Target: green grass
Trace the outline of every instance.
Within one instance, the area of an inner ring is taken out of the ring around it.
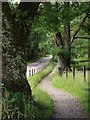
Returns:
[[[41,120],[47,118],[51,118],[53,114],[53,106],[51,100],[51,99],[48,95],[47,93],[42,90],[41,90],[39,86],[38,86],[33,90],[32,95],[33,93],[33,98],[37,106],[39,112],[39,116],[38,116],[40,120],[41,117]],[[37,115],[37,110],[36,113]]]
[[[81,71],[76,71],[76,75],[75,80],[73,80],[73,76],[72,72],[69,72],[68,77],[67,79],[65,73],[64,73],[62,77],[58,76],[58,72],[57,69],[55,73],[51,78],[51,84],[55,87],[67,92],[71,94],[76,97],[76,98],[80,100],[81,104],[85,110],[86,114],[88,115],[89,114],[90,116],[90,111],[88,111],[88,71],[86,74],[86,82],[84,82],[83,76],[83,72]]]
[[[51,72],[53,68],[53,64],[51,65],[50,65],[45,69],[44,69],[37,73],[33,76],[28,77],[28,81],[30,85],[32,90],[38,85],[38,82],[39,84],[42,78],[43,78]]]
[[[47,93],[40,89],[39,85],[38,85],[42,79],[44,77],[49,74],[52,70],[54,65],[49,65],[47,68],[42,70],[33,76],[28,77],[28,81],[31,87],[33,98],[35,102],[35,106],[36,106],[34,110],[36,115],[39,120],[40,120],[52,117],[53,111],[53,106],[51,100],[51,99],[48,95]]]

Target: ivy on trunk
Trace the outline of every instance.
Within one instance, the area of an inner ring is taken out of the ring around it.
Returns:
[[[8,3],[4,3],[6,2],[2,3],[2,11],[3,15],[2,26],[2,30],[3,38],[2,36],[3,41],[2,45],[3,53],[2,59],[3,63],[2,64],[3,68],[2,72],[3,76],[2,81],[3,83],[9,91],[11,91],[22,92],[22,93],[31,95],[31,91],[30,87],[26,78],[26,67],[27,63],[26,58],[26,54],[25,49],[27,41],[28,34],[30,34],[30,32],[32,24],[34,17],[36,14],[38,7],[39,3],[21,3],[18,8],[19,9],[23,12],[26,11],[28,14],[28,16],[24,17],[23,18],[21,14],[20,17],[20,18],[17,22],[16,19],[16,13],[13,13],[10,8]],[[27,23],[25,25],[25,21],[23,24],[23,20],[25,20],[27,21],[29,16],[32,18],[32,21],[28,29]],[[22,20],[21,22],[20,24],[20,20]]]

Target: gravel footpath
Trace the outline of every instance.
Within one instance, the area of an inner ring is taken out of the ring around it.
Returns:
[[[53,87],[54,86],[51,86],[50,82],[50,78],[53,74],[55,72],[56,66],[55,66],[53,70],[49,75],[42,79],[41,83],[40,84],[40,88],[47,92],[50,97],[51,97],[54,109],[54,114],[53,118],[58,118],[58,120],[61,120],[61,118],[69,118],[68,120],[70,120],[70,118],[82,118],[80,119],[83,120],[83,118],[85,118],[84,110],[82,108],[78,100],[74,97],[68,93],[62,91]]]

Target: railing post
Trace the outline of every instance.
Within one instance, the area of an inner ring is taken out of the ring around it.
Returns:
[[[58,75],[61,76],[62,76],[62,67],[58,67]]]
[[[86,71],[85,66],[84,64],[83,68],[84,80],[86,83]]]
[[[31,76],[31,70],[29,70],[29,76]]]
[[[35,73],[35,67],[34,69],[34,75]]]
[[[75,67],[73,67],[73,81],[75,78]]]

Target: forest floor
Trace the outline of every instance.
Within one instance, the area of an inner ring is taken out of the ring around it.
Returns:
[[[53,70],[49,75],[42,79],[41,83],[39,84],[41,89],[42,89],[47,92],[50,97],[51,97],[53,105],[54,113],[53,118],[85,118],[85,115],[84,110],[81,106],[79,100],[78,102],[77,98],[73,97],[73,96],[66,92],[60,91],[62,90],[57,89],[52,86],[51,87],[50,79],[51,77],[54,73],[56,69],[56,65]]]

